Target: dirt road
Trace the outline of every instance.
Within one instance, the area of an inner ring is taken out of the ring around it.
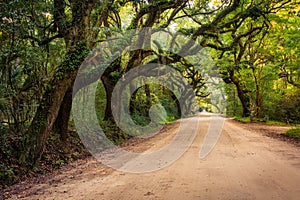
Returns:
[[[265,136],[262,132],[257,129],[246,128],[230,120],[226,120],[220,139],[211,153],[203,160],[199,159],[199,151],[210,123],[211,117],[198,117],[201,121],[200,127],[192,144],[182,157],[171,165],[159,171],[139,174],[125,173],[111,169],[97,162],[92,158],[73,164],[75,168],[63,170],[61,174],[55,176],[37,185],[31,185],[20,194],[16,195],[11,199],[18,199],[22,198],[29,199],[101,199],[106,200],[127,199],[187,199],[234,199],[238,200],[245,199],[300,199],[300,148],[291,144]],[[124,148],[137,152],[146,151],[164,146],[176,133],[179,124],[168,125],[165,131],[147,140],[129,143]],[[281,128],[275,127],[277,131]]]

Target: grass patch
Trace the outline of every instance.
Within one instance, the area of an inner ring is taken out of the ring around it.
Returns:
[[[284,122],[275,121],[269,120],[271,121],[267,121],[266,124],[269,125],[274,125],[284,126],[288,125]]]
[[[294,128],[292,129],[291,129],[287,131],[286,131],[285,135],[286,133],[286,136],[294,138],[296,138],[300,139],[300,128]]]
[[[245,123],[250,123],[250,117],[239,117],[235,116],[233,119],[240,122]]]
[[[252,118],[252,119],[251,121],[250,117],[241,117],[235,116],[233,119],[240,122],[245,123],[260,123],[268,125],[276,125],[281,126],[285,126],[289,125],[284,122],[277,121],[271,120],[267,120],[264,118]]]

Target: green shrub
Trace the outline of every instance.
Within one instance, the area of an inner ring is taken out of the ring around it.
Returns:
[[[289,137],[296,138],[300,139],[300,128],[294,128],[292,129],[291,129],[287,131],[286,130],[286,135]]]
[[[277,121],[282,121],[287,123],[291,123],[295,124],[300,123],[300,94],[298,93],[293,93],[291,94],[286,94],[277,106],[277,118],[274,119]]]
[[[241,117],[235,116],[233,119],[240,122],[245,123],[250,123],[250,117]]]

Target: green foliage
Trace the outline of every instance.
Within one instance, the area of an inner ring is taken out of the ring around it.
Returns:
[[[120,144],[129,138],[129,136],[117,127],[115,123],[114,123],[110,120],[102,120],[104,121],[100,121],[100,125],[107,138],[111,141],[116,144]]]
[[[233,119],[240,122],[245,123],[262,123],[268,125],[273,125],[286,126],[287,124],[285,122],[270,120],[267,118],[257,118],[243,117],[235,116]]]
[[[237,94],[236,89],[235,89],[233,84],[226,84],[225,87],[226,94],[227,96],[227,100],[226,104],[227,108],[226,115],[229,116],[242,116],[243,113],[240,101],[239,100]]]
[[[289,130],[284,134],[287,135],[289,137],[296,138],[300,139],[300,128],[294,128]]]
[[[158,115],[154,118],[160,119],[159,123],[161,125],[175,121],[179,116],[178,109],[176,104],[174,100],[171,96],[172,93],[166,88],[154,84],[150,84],[148,90],[144,86],[139,88],[132,97],[130,103],[130,107],[131,111],[130,114],[133,121],[136,125],[145,126],[149,125],[150,121],[149,110],[152,109],[153,114]],[[103,120],[106,105],[105,92],[103,84],[99,83],[97,88],[96,97],[96,113],[100,124],[104,132],[109,139],[117,144],[121,143],[129,137],[123,131],[118,128],[116,124],[109,120]],[[167,116],[163,116],[163,113],[159,110],[154,109],[156,104],[162,105],[166,111]],[[121,121],[125,124],[127,122]],[[150,107],[155,106],[152,108]],[[146,130],[151,131],[152,130]]]
[[[56,69],[56,73],[55,74],[58,79],[59,80],[65,78],[65,76],[74,71],[79,69],[79,68],[89,52],[90,51],[85,42],[81,42],[75,46],[73,50],[72,48],[69,53],[66,55],[62,64],[59,68]]]
[[[270,23],[271,26],[262,27],[262,31],[240,40],[232,51],[223,52],[222,56],[217,63],[224,80],[228,85],[229,90],[227,90],[228,100],[228,115],[232,116],[237,115],[241,116],[242,101],[241,94],[248,96],[249,100],[248,108],[252,117],[260,118],[259,121],[271,120],[280,121],[284,123],[298,123],[299,117],[298,105],[299,99],[296,97],[298,92],[299,68],[297,64],[299,61],[299,44],[296,42],[299,36],[299,18],[295,13],[299,12],[299,7],[291,3],[288,7],[282,7],[276,14],[271,13],[267,16],[269,20],[264,23]],[[254,7],[246,11],[245,15],[249,15],[255,18],[260,15],[263,7]],[[250,20],[243,24],[245,32],[251,23],[252,28],[263,21],[259,19],[256,24]],[[240,94],[238,100],[236,99],[238,91]],[[237,88],[230,87],[233,83]],[[229,35],[224,41],[229,40]],[[239,92],[238,87],[243,88]]]
[[[278,120],[283,121],[284,121],[287,123],[292,123],[296,124],[300,123],[300,93],[298,92],[294,93],[289,93],[285,94],[281,100],[278,103],[276,109],[277,107],[277,114],[275,118]]]
[[[13,169],[9,166],[8,165],[0,164],[0,180],[5,180],[5,184],[7,184],[9,185],[14,179],[14,173]],[[4,185],[4,186],[5,187],[7,185]]]
[[[145,91],[145,86],[138,89],[135,96],[132,96],[130,104],[131,104],[132,111],[131,109],[131,115],[135,123],[144,126],[149,124],[150,122],[149,111],[152,106],[156,104],[160,104],[165,110],[167,119],[179,118],[180,117],[178,111],[178,106],[176,103],[175,99],[172,98],[172,90],[171,92],[168,88],[157,86],[159,85],[153,84],[149,84],[150,94],[147,95]],[[161,122],[164,123],[166,122]]]
[[[104,86],[101,81],[98,85],[97,88],[95,98],[95,109],[98,120],[101,121],[103,120],[105,114],[106,100],[106,95],[105,91]]]
[[[18,158],[22,152],[21,150],[25,140],[31,137],[26,132],[31,123],[35,113],[40,103],[41,96],[48,86],[52,87],[49,83],[54,71],[61,62],[65,52],[64,42],[58,38],[55,40],[46,41],[54,35],[50,29],[51,19],[47,13],[52,7],[52,2],[48,1],[44,2],[30,1],[11,1],[4,3],[0,3],[0,53],[0,144],[0,158],[1,162],[0,167],[0,172],[1,185],[10,185],[26,175],[27,169],[27,163],[21,164]]]
[[[268,125],[274,125],[285,126],[288,125],[284,122],[271,120],[267,120],[266,123]]]
[[[167,116],[166,119],[165,124],[169,124],[172,123],[178,119],[174,116]]]
[[[145,126],[149,124],[150,122],[150,117],[148,116],[141,115],[141,113],[137,111],[133,111],[135,112],[131,113],[132,118],[135,123],[136,124],[141,126]]]
[[[243,117],[235,116],[233,119],[243,123],[250,123],[251,122],[250,117]]]

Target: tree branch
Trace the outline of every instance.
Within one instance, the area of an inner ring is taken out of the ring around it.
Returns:
[[[33,36],[27,35],[22,38],[24,39],[30,39],[38,43],[39,46],[43,46],[48,44],[52,41],[58,38],[62,38],[63,36],[60,34],[56,34],[58,35],[55,35],[51,37],[47,38],[43,40],[39,40],[39,39]]]

